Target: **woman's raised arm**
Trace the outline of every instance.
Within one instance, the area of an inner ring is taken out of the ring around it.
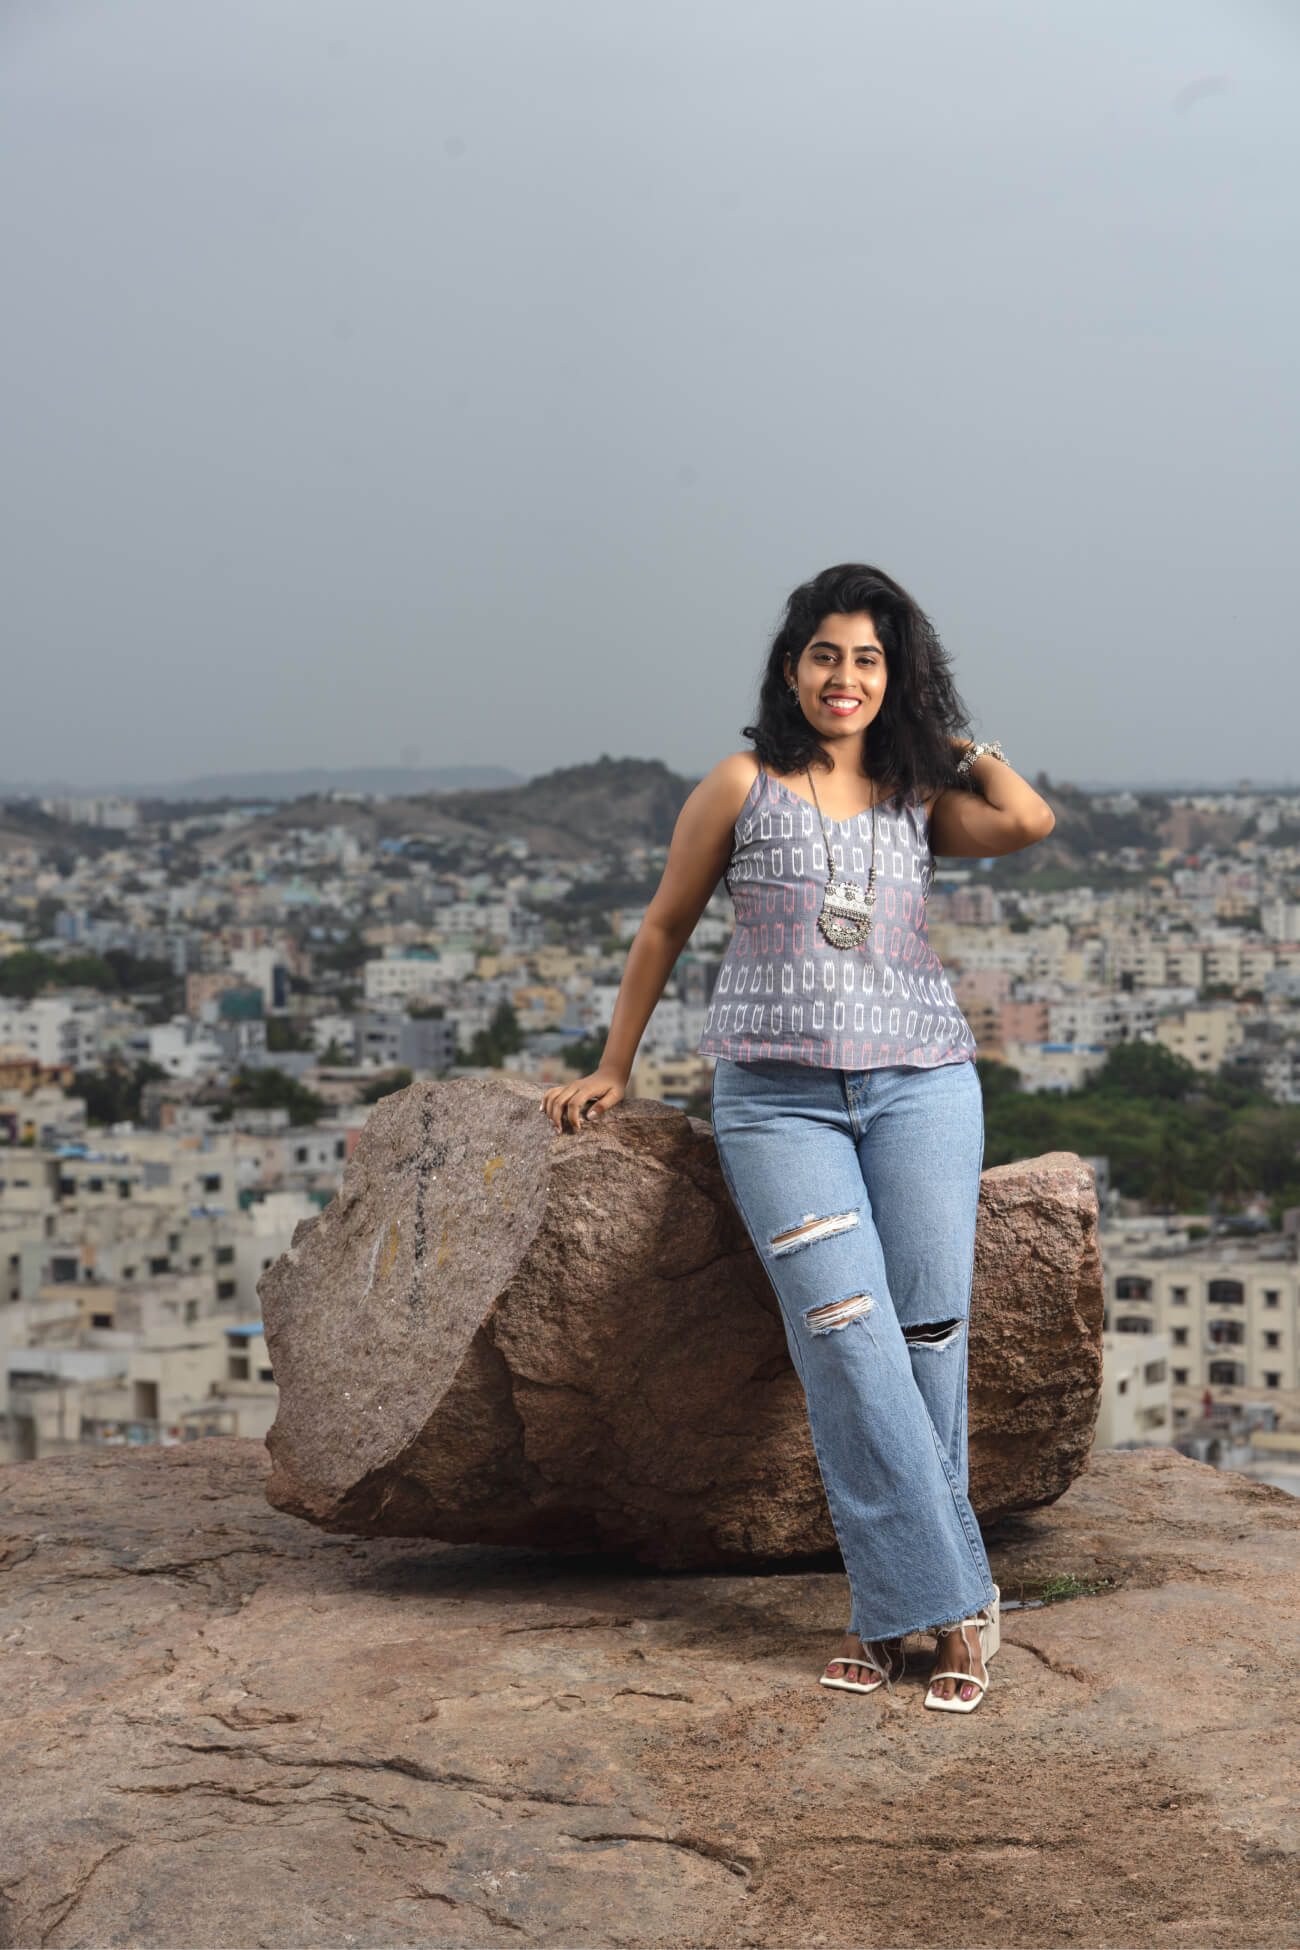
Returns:
[[[560,1130],[578,1130],[581,1117],[596,1118],[623,1099],[641,1036],[676,962],[728,864],[734,839],[734,825],[757,771],[752,754],[738,752],[721,761],[691,792],[678,815],[660,884],[648,906],[628,954],[600,1064],[595,1072],[570,1084],[551,1087],[543,1097],[542,1108]]]
[[[1047,802],[1005,762],[986,752],[975,760],[969,775],[976,789],[972,792],[959,785],[941,792],[930,805],[929,832],[931,851],[937,856],[993,857],[1019,851],[1046,837],[1054,828],[1055,816]],[[961,750],[969,749],[970,740],[952,741]]]

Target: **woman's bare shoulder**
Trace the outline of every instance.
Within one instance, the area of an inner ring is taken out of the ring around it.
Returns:
[[[721,812],[729,810],[732,822],[737,817],[754,784],[760,770],[757,755],[752,750],[729,754],[717,763],[701,780],[696,790]]]

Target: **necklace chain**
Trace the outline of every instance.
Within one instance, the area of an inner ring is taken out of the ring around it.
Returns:
[[[874,783],[871,810],[870,863],[866,886],[846,880],[837,881],[830,831],[820,805],[810,767],[805,769],[825,840],[828,869],[828,881],[818,924],[823,936],[832,948],[845,949],[863,946],[869,938],[874,916],[875,898],[875,810]]]

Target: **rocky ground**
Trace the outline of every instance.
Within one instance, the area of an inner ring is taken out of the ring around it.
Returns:
[[[610,1559],[324,1535],[266,1506],[261,1445],[212,1441],[170,1450],[84,1455],[0,1469],[0,1708],[7,1750],[0,1855],[0,1945],[232,1949],[447,1944],[655,1946],[1293,1946],[1297,1940],[1297,1500],[1158,1450],[1098,1455],[1058,1503],[989,1531],[990,1556],[1005,1596],[1092,1591],[1006,1616],[987,1702],[968,1719],[922,1710],[926,1645],[894,1697],[835,1694],[814,1683],[846,1617],[845,1582],[829,1560],[761,1575],[656,1573]]]

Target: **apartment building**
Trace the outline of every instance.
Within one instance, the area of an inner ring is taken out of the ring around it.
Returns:
[[[1107,1049],[1099,1044],[1022,1043],[1008,1039],[1003,1042],[1003,1060],[1020,1073],[1020,1088],[1029,1093],[1076,1090],[1106,1065]]]
[[[1260,915],[1263,932],[1272,942],[1300,944],[1300,903],[1280,898],[1276,898],[1261,904]]]
[[[1090,1044],[1110,1048],[1123,1041],[1149,1039],[1158,1029],[1163,994],[1159,990],[1076,993],[1048,1004],[1048,1034],[1043,1040],[1059,1044]],[[1195,991],[1180,991],[1180,1001],[1195,1002]]]
[[[283,1188],[288,1181],[338,1183],[351,1131],[283,1128],[263,1138],[239,1132],[192,1138],[149,1132],[127,1134],[101,1149],[82,1144],[45,1152],[24,1146],[0,1152],[0,1454],[19,1460],[99,1442],[178,1442],[196,1434],[229,1433],[260,1439],[275,1414],[276,1391],[260,1323],[257,1283],[290,1244],[297,1224],[318,1213],[321,1194]],[[277,1187],[252,1200],[239,1182],[255,1170]]]
[[[681,1107],[690,1097],[710,1093],[714,1066],[712,1059],[689,1054],[681,1056],[639,1056],[633,1067],[626,1092],[628,1098],[650,1099]]]
[[[1102,1229],[1106,1288],[1105,1331],[1120,1335],[1167,1337],[1172,1385],[1224,1395],[1300,1389],[1300,1263],[1293,1255],[1294,1240],[1268,1236],[1258,1241],[1231,1241],[1157,1252],[1143,1240],[1125,1236],[1122,1227]]]
[[[498,941],[506,941],[520,932],[528,918],[516,905],[506,900],[454,900],[440,906],[437,913],[437,926],[440,934],[464,934],[476,937],[486,935]]]
[[[51,1146],[84,1138],[86,1123],[85,1099],[67,1094],[74,1080],[70,1071],[43,1072],[26,1058],[19,1062],[7,1061],[0,1055],[0,1145]],[[50,1077],[54,1080],[35,1080]]]
[[[1101,1394],[1093,1447],[1102,1448],[1171,1442],[1174,1426],[1168,1337],[1152,1332],[1104,1332]]]
[[[364,995],[367,1003],[390,1003],[414,998],[427,999],[446,983],[464,980],[476,972],[478,957],[474,950],[449,947],[437,952],[418,950],[367,961],[363,967]]]
[[[670,995],[664,995],[655,1005],[640,1042],[640,1048],[647,1056],[666,1057],[693,1054],[703,1033],[707,1010],[704,1005],[691,1003]]]
[[[108,1012],[103,999],[94,993],[73,990],[59,996],[39,996],[26,1004],[0,999],[0,1046],[24,1053],[47,1070],[65,1067],[75,1070],[90,1068],[97,1060]]]
[[[512,991],[511,1002],[522,1030],[526,1033],[556,1028],[564,1021],[567,1010],[567,998],[563,989],[552,984],[538,983],[523,985]]]
[[[223,969],[212,972],[195,971],[187,975],[185,985],[185,1013],[195,1020],[199,1019],[204,1004],[218,1000],[226,991],[244,986],[244,978],[230,969]]]
[[[1229,935],[1194,940],[1185,934],[1154,936],[1145,931],[1122,932],[1111,928],[1104,938],[1103,977],[1112,983],[1126,976],[1134,988],[1156,988],[1171,985],[1200,989],[1215,984],[1259,986],[1280,967],[1293,965],[1293,950],[1257,936]]]
[[[455,1062],[457,1050],[457,1023],[447,1017],[413,1017],[394,1009],[366,1009],[356,1019],[355,1055],[358,1066],[369,1068],[389,1068],[404,1066],[416,1071],[438,1072],[449,1068]]]
[[[213,1433],[263,1439],[275,1415],[278,1396],[260,1319],[244,1318],[213,1306],[205,1281],[165,1278],[134,1294],[103,1287],[82,1295],[46,1288],[35,1301],[0,1310],[0,1459],[19,1461],[103,1445],[171,1444]]]
[[[1238,1011],[1231,1003],[1217,1007],[1191,1008],[1163,1018],[1156,1025],[1156,1036],[1166,1047],[1201,1071],[1213,1074],[1244,1040],[1244,1028]]]
[[[978,1053],[983,1056],[1001,1051],[1002,1040],[1001,1018],[1004,1006],[976,995],[963,998],[959,991],[957,998],[975,1039]]]
[[[288,1248],[297,1222],[319,1211],[319,1186],[332,1191],[340,1180],[350,1141],[346,1129],[312,1127],[259,1138],[244,1133],[179,1139],[169,1133],[136,1133],[112,1140],[112,1150],[73,1145],[47,1153],[30,1147],[0,1151],[0,1305],[32,1301],[47,1288],[132,1290],[173,1275],[200,1279],[216,1304],[257,1311],[257,1281],[268,1262]]]
[[[1046,1000],[1008,1000],[1001,1003],[999,1010],[998,1040],[1002,1042],[1037,1044],[1055,1040],[1049,1036],[1049,1010],[1051,1005]]]

